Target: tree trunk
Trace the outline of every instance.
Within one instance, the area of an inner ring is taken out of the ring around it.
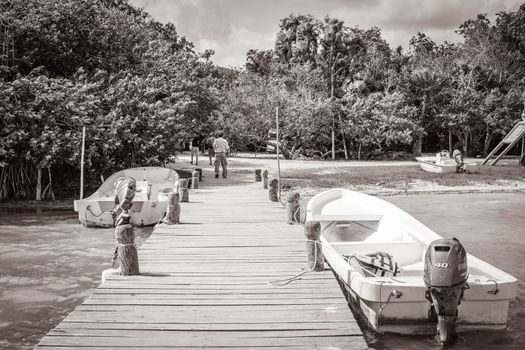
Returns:
[[[452,131],[449,127],[448,132],[448,149],[450,154],[454,153],[453,152],[453,136]]]
[[[345,134],[342,127],[341,128],[342,123],[342,119],[340,113],[338,113],[339,122],[341,130],[341,133],[343,145],[344,150],[345,160],[348,160],[349,158],[346,141]]]
[[[42,169],[39,165],[37,168],[37,179],[36,194],[36,198],[34,198],[38,201],[41,201],[42,193]]]
[[[487,123],[483,150],[483,157],[485,157],[488,155],[491,141],[492,139],[492,134],[489,128],[488,124]]]
[[[47,167],[48,171],[49,185],[48,183],[49,189],[49,193],[48,197],[49,197],[53,200],[55,200],[55,197],[52,184],[52,178],[51,171],[50,167]]]
[[[417,137],[414,143],[412,151],[413,155],[414,156],[416,157],[421,156],[422,151],[422,147],[423,135],[417,135]]]
[[[330,98],[331,102],[333,101],[334,91],[334,73],[333,52],[333,42],[332,40],[330,55],[331,74],[330,87],[331,89],[330,94]],[[333,114],[333,110],[332,113],[332,128],[331,132],[332,150],[332,159],[335,160],[335,122]]]
[[[332,156],[332,160],[334,160],[336,159],[335,154],[335,126],[333,122],[332,127],[331,135],[332,147],[331,152]]]
[[[358,160],[361,160],[361,155],[362,143],[359,143],[358,150]]]
[[[464,134],[463,152],[463,153],[466,157],[468,153],[469,139],[469,132],[467,131],[465,131]]]

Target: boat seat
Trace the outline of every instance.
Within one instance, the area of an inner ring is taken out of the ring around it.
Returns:
[[[148,194],[148,182],[146,181],[136,181],[136,187],[135,198],[139,198],[143,199],[147,198]]]
[[[399,267],[400,271],[399,275],[402,276],[422,276],[424,267],[423,265],[423,261],[420,260],[414,263]]]

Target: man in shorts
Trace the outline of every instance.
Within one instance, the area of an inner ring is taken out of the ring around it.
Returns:
[[[223,178],[227,178],[227,158],[230,150],[228,142],[223,138],[223,133],[218,131],[217,137],[214,141],[213,146],[216,158],[215,161],[215,178],[219,178],[219,167],[222,166],[222,174]]]

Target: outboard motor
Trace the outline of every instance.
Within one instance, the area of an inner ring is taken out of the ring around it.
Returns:
[[[456,238],[451,239],[441,239],[431,242],[425,254],[424,273],[424,282],[427,287],[426,298],[431,302],[434,314],[437,318],[437,330],[441,346],[449,345],[455,338],[456,334],[456,321],[458,313],[457,308],[461,301],[468,277],[467,254],[464,248]]]
[[[117,182],[116,186],[115,197],[115,207],[111,211],[114,221],[116,226],[129,223],[130,217],[128,211],[133,205],[132,201],[133,201],[136,191],[136,180],[131,177],[126,177]]]

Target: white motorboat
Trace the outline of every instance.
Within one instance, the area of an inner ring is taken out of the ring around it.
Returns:
[[[370,327],[376,331],[406,334],[427,334],[440,333],[442,343],[448,342],[456,330],[461,331],[485,329],[502,329],[506,327],[509,304],[517,295],[517,279],[505,272],[467,253],[457,240],[446,240],[405,212],[392,204],[378,198],[357,192],[343,189],[332,189],[317,195],[310,200],[307,206],[307,221],[316,221],[321,223],[321,241],[323,254],[341,285],[348,300],[368,322]]]
[[[452,173],[456,172],[457,164],[455,160],[450,158],[448,151],[444,151],[437,153],[435,157],[416,157],[416,159],[422,169],[428,172],[437,173]],[[464,169],[468,172],[474,170],[477,164],[470,162],[464,162]]]
[[[130,215],[130,223],[135,226],[146,226],[156,224],[166,209],[168,196],[171,190],[177,187],[179,177],[176,171],[168,168],[154,167],[144,167],[126,169],[115,173],[108,178],[97,191],[87,198],[74,201],[74,209],[79,215],[79,219],[84,226],[91,227],[114,227],[114,215],[111,214],[115,206],[115,199],[117,187],[122,180],[128,178],[133,178],[136,184],[135,193],[129,213]]]

